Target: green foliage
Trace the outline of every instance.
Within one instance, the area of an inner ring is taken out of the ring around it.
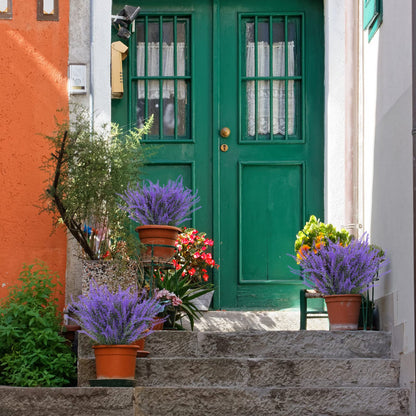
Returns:
[[[295,248],[296,252],[300,250],[302,246],[307,246],[308,249],[313,248],[316,244],[321,242],[325,245],[325,239],[328,239],[335,243],[338,242],[345,246],[349,244],[351,240],[351,237],[347,230],[343,229],[339,231],[331,224],[327,224],[323,223],[313,215],[312,215],[301,231],[296,235]]]
[[[213,290],[214,286],[209,283],[194,283],[188,279],[183,277],[182,275],[186,267],[185,266],[180,269],[175,271],[169,270],[163,273],[159,270],[155,270],[155,283],[158,290],[165,290],[177,296],[183,303],[177,306],[169,304],[165,307],[165,311],[162,315],[167,318],[163,328],[170,329],[184,329],[179,322],[186,314],[190,322],[192,331],[193,330],[195,319],[200,319],[201,313],[196,307],[193,302],[193,300]]]
[[[56,121],[56,131],[50,136],[44,136],[50,141],[52,153],[44,161],[42,167],[49,175],[45,191],[42,195],[43,210],[50,212],[54,215],[56,225],[64,223],[90,259],[96,259],[120,252],[119,241],[126,241],[134,246],[134,241],[130,237],[127,214],[119,208],[120,198],[118,194],[122,193],[130,182],[137,182],[145,157],[145,152],[141,144],[141,137],[149,131],[153,118],[148,121],[143,129],[135,129],[125,132],[115,125],[102,125],[95,128],[91,123],[91,117],[87,108],[75,105],[71,108],[70,122],[67,118],[62,122]],[[137,247],[133,247],[129,252],[133,253]],[[91,229],[95,230],[91,239]]]
[[[34,264],[24,266],[19,278],[20,284],[10,288],[8,297],[4,299],[0,306],[0,384],[29,387],[40,386],[63,386],[68,384],[76,377],[76,360],[64,338],[59,335],[60,324],[55,293],[57,284],[53,282],[58,280],[58,274],[50,272],[45,263],[39,261]]]

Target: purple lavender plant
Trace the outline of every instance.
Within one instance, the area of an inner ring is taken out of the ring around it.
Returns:
[[[135,187],[129,185],[127,189],[124,193],[119,195],[125,203],[120,208],[128,213],[130,219],[143,225],[159,224],[160,225],[173,225],[177,226],[190,219],[190,214],[200,208],[195,205],[201,200],[196,191],[195,195],[189,188],[184,187],[182,175],[177,177],[176,181],[169,180],[167,185],[160,185],[158,180],[155,184],[149,180],[142,183],[144,184],[137,183]]]
[[[317,250],[312,250],[300,260],[301,270],[296,270],[292,269],[292,272],[301,276],[307,286],[319,290],[323,295],[362,293],[373,286],[378,273],[379,269],[388,263],[386,257],[377,249],[369,244],[368,238],[368,234],[364,234],[360,239],[354,240],[347,246],[342,246],[329,240],[327,245]]]
[[[69,318],[82,327],[81,333],[84,333],[100,345],[125,345],[130,344],[134,341],[152,334],[153,317],[164,311],[164,306],[155,298],[145,298],[145,295],[140,296],[137,291],[132,291],[130,288],[125,290],[120,289],[114,293],[110,292],[106,285],[98,286],[95,282],[91,282],[89,294],[80,296],[78,302],[74,302],[68,307],[69,311],[75,315],[75,318]]]

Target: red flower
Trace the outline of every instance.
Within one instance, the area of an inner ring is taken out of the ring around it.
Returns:
[[[191,276],[193,276],[195,274],[196,270],[194,268],[190,268],[192,269],[188,270],[188,274]]]

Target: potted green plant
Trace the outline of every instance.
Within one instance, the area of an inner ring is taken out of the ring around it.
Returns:
[[[137,280],[138,264],[134,259],[139,247],[138,240],[129,231],[127,214],[119,208],[120,199],[117,194],[126,189],[129,182],[136,180],[145,160],[145,152],[141,144],[141,137],[149,131],[151,120],[141,129],[135,129],[125,132],[114,125],[109,126],[105,125],[95,126],[91,124],[91,116],[87,108],[72,105],[70,119],[64,114],[56,124],[56,131],[46,138],[51,144],[51,153],[43,162],[42,169],[48,173],[45,190],[41,196],[42,210],[51,213],[56,227],[65,226],[82,250],[83,282],[83,293],[89,289],[89,278],[108,283],[113,282],[115,291],[120,283],[125,288]]]
[[[185,277],[184,272],[186,266],[176,270],[167,270],[163,271],[156,269],[154,275],[154,283],[156,287],[154,296],[165,305],[165,309],[158,317],[164,319],[164,324],[163,329],[174,329],[183,330],[182,319],[186,316],[189,320],[192,331],[193,329],[195,320],[199,318],[201,313],[193,302],[199,297],[213,290],[213,285],[207,282],[196,284]]]
[[[153,318],[164,311],[164,305],[154,297],[148,297],[131,288],[125,289],[120,289],[116,292],[110,291],[106,285],[98,285],[91,282],[88,295],[81,295],[77,301],[72,303],[68,308],[72,315],[70,319],[83,328],[80,332],[85,334],[97,344],[93,346],[96,359],[96,369],[97,379],[134,379],[135,371],[135,363],[138,347],[135,342],[150,335],[154,331],[152,327]]]
[[[309,251],[296,258],[301,270],[291,270],[302,277],[306,285],[315,289],[323,294],[327,307],[331,330],[350,330],[357,329],[362,296],[361,294],[374,286],[376,278],[386,273],[379,273],[380,269],[388,263],[384,254],[369,244],[369,235],[365,233],[360,239],[354,239],[347,245],[342,244],[338,241],[334,242],[327,238],[324,245],[318,247],[313,245]]]
[[[206,237],[206,233],[200,232],[196,229],[184,227],[176,240],[175,245],[177,250],[173,259],[173,264],[176,270],[180,270],[184,266],[183,277],[194,283],[197,288],[200,284],[202,290],[209,279],[209,270],[214,268],[220,268],[213,258],[212,253],[208,250],[213,249],[214,241]],[[208,311],[215,290],[213,290],[194,299],[193,303],[199,310]]]
[[[311,249],[315,251],[326,245],[328,241],[335,242],[345,246],[349,244],[351,240],[351,236],[347,230],[343,229],[339,231],[331,224],[322,223],[316,216],[312,215],[306,223],[303,229],[297,233],[294,246],[298,263]]]
[[[181,230],[178,226],[184,222],[191,219],[190,215],[201,207],[196,206],[200,199],[197,190],[195,193],[190,189],[184,186],[182,176],[179,176],[175,181],[169,180],[167,184],[161,186],[158,180],[155,184],[149,180],[129,186],[120,196],[125,203],[119,207],[127,213],[130,219],[140,224],[136,229],[139,235],[140,241],[148,247],[143,256],[145,260],[152,258],[162,262],[170,261],[175,251],[175,242]]]
[[[141,137],[149,131],[152,120],[151,118],[142,129],[134,129],[124,132],[116,125],[102,125],[95,127],[91,122],[91,116],[87,108],[76,105],[71,107],[71,117],[64,117],[63,121],[56,121],[56,130],[51,136],[45,136],[51,146],[50,156],[45,159],[41,168],[48,173],[45,190],[41,196],[42,210],[50,212],[53,216],[56,226],[64,225],[81,247],[86,258],[93,260],[115,258],[133,254],[135,250],[134,241],[130,238],[127,223],[127,215],[119,208],[120,199],[118,195],[126,189],[129,183],[136,180],[145,160],[145,152],[141,144]]]

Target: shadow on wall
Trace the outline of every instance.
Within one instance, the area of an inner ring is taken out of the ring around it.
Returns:
[[[366,175],[366,163],[373,163],[372,188],[367,188],[371,195],[364,195],[365,208],[371,205],[371,212],[366,215],[367,221],[371,221],[371,230],[372,242],[383,247],[391,261],[390,272],[376,290],[376,298],[381,298],[379,302],[382,328],[392,331],[394,354],[400,353],[401,365],[401,385],[411,386],[413,396],[411,414],[415,416],[414,383],[415,379],[414,338],[413,242],[413,196],[412,119],[412,40],[411,2],[388,2],[384,1],[384,22],[370,44],[365,45],[365,51],[378,46],[377,62],[369,63],[371,69],[377,72],[366,76],[375,76],[377,80],[373,98],[368,96],[369,101],[374,100],[375,108],[365,108],[365,113],[375,111],[374,149],[367,148],[364,155],[364,175]],[[372,138],[364,136],[364,145]],[[367,90],[364,94],[373,94]]]
[[[370,234],[373,242],[384,249],[391,261],[390,267],[391,271],[382,281],[376,291],[376,297],[381,297],[396,293],[399,297],[399,307],[406,302],[406,312],[410,315],[405,319],[412,321],[413,311],[407,306],[413,303],[413,250],[412,165],[412,123],[411,62],[411,21],[408,25],[394,21],[394,10],[385,10],[385,19],[378,33],[366,47],[370,53],[370,48],[376,48],[378,43],[378,55],[377,64],[369,62],[371,69],[376,71],[375,109],[364,109],[370,113],[375,112],[374,146],[372,160],[370,151],[367,147],[364,154],[364,175],[366,175],[366,163],[373,163],[373,171],[370,214],[371,224]],[[395,310],[390,309],[383,312],[382,321],[393,322]],[[365,209],[369,206],[370,198],[365,189]],[[403,33],[399,36],[392,36],[399,28]],[[364,141],[368,143],[370,138],[365,136]],[[402,41],[409,38],[409,42]],[[365,94],[372,94],[370,90]],[[392,306],[393,302],[386,302]]]

